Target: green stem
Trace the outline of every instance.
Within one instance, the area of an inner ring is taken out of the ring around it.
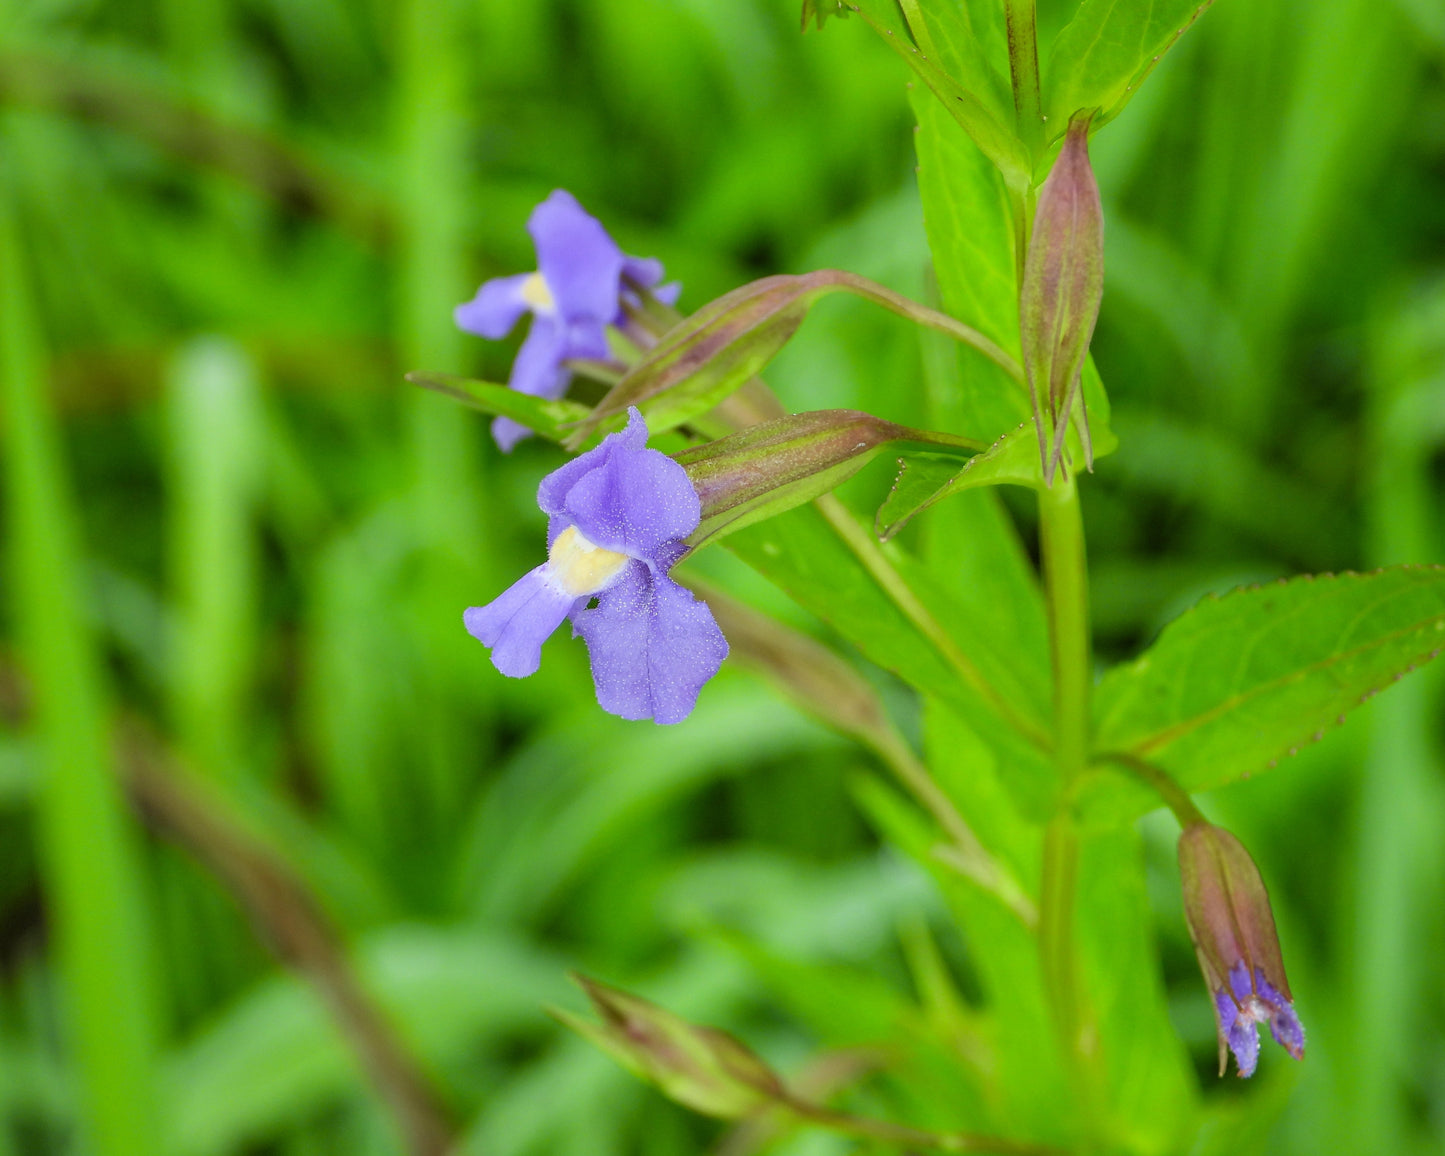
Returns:
[[[1038,493],[1041,549],[1048,610],[1054,689],[1054,756],[1066,800],[1071,786],[1084,773],[1088,761],[1091,655],[1085,547],[1076,482],[1071,476]],[[1089,1121],[1097,1100],[1090,1056],[1092,1032],[1087,1025],[1074,938],[1078,867],[1078,834],[1069,812],[1062,808],[1045,831],[1039,941],[1045,988],[1077,1098]]]
[[[1117,751],[1104,753],[1096,756],[1096,761],[1111,763],[1124,769],[1155,792],[1169,807],[1183,827],[1209,822],[1194,803],[1191,796],[1163,769],[1129,752]]]
[[[1044,133],[1037,45],[1036,16],[1036,0],[1005,0],[1006,28],[1017,125],[1020,137],[1036,165],[1042,151]]]
[[[1091,682],[1091,651],[1085,547],[1076,480],[1059,478],[1053,486],[1039,491],[1041,549],[1049,619],[1054,688],[1055,728],[1055,756],[1065,787],[1069,785],[1085,771],[1089,739],[1089,693]]]

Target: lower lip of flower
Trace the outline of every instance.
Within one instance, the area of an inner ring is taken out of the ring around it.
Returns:
[[[580,597],[598,593],[607,587],[630,559],[627,555],[598,546],[580,533],[576,526],[568,526],[555,540],[549,551],[548,569],[550,578],[559,588],[572,597]]]

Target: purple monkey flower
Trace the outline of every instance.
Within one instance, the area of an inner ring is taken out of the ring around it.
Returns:
[[[1220,1075],[1224,1074],[1227,1048],[1234,1053],[1240,1077],[1250,1077],[1256,1069],[1259,1051],[1258,1025],[1267,1022],[1276,1041],[1298,1060],[1304,1055],[1304,1031],[1293,1006],[1267,892],[1257,867],[1241,843],[1225,829],[1203,822],[1187,825],[1178,844],[1186,919],[1206,983],[1212,991],[1219,1038]]]
[[[538,493],[539,507],[549,515],[549,560],[528,573],[487,606],[468,608],[463,619],[469,632],[492,650],[492,663],[505,675],[522,678],[538,670],[541,645],[567,617],[587,644],[599,703],[605,710],[630,720],[653,718],[660,725],[681,722],[691,713],[702,685],[716,673],[729,649],[707,606],[669,576],[668,571],[686,551],[684,540],[700,523],[700,501],[683,467],[659,451],[646,448],[648,429],[640,413],[632,408],[627,427],[542,479]]]
[[[625,256],[597,219],[588,214],[571,194],[559,188],[535,208],[527,224],[538,254],[538,271],[490,280],[482,285],[474,298],[453,310],[456,323],[463,330],[492,340],[505,337],[525,312],[533,315],[532,326],[513,364],[509,385],[520,392],[549,399],[561,398],[570,378],[564,363],[573,358],[602,359],[609,355],[606,326],[625,324],[624,301],[632,299],[625,280],[650,290],[663,279],[661,262]],[[491,428],[498,446],[506,452],[533,431],[506,417],[497,417]],[[680,287],[670,284],[657,290],[657,297],[671,304]]]

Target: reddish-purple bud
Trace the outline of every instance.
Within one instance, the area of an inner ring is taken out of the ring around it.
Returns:
[[[1060,154],[1040,191],[1020,289],[1021,345],[1037,427],[1046,483],[1051,484],[1074,408],[1103,293],[1103,217],[1099,190],[1088,158],[1088,132],[1092,113],[1078,113],[1071,119]],[[1087,464],[1092,469],[1092,453],[1086,415],[1080,403],[1079,433]]]
[[[666,1096],[700,1113],[723,1118],[737,1118],[751,1115],[786,1098],[780,1078],[753,1052],[733,1036],[718,1029],[694,1025],[648,1001],[583,976],[576,977],[602,1021],[596,1024],[555,1008],[552,1013],[565,1024],[595,1043],[636,1075],[655,1084]]]
[[[1200,822],[1187,826],[1179,839],[1179,858],[1186,919],[1204,977],[1213,997],[1219,1037],[1220,1075],[1226,1070],[1226,1047],[1234,1053],[1241,1078],[1253,1075],[1259,1054],[1257,1024],[1268,1023],[1274,1037],[1296,1060],[1303,1057],[1304,1033],[1293,1006],[1267,890],[1253,860],[1238,839],[1220,827]]]

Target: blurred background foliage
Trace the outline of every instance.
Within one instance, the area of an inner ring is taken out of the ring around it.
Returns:
[[[777,1063],[825,1085],[839,1073],[807,1065],[822,1038],[870,1040],[939,998],[933,944],[966,993],[983,944],[958,941],[925,875],[879,842],[852,802],[870,757],[793,710],[745,672],[724,671],[683,728],[621,723],[595,709],[583,648],[558,636],[531,681],[502,680],[459,620],[539,558],[542,523],[531,496],[557,451],[529,442],[510,459],[494,453],[483,419],[401,384],[412,367],[505,377],[512,349],[455,333],[449,311],[485,278],[532,267],[525,215],[554,186],[572,189],[632,253],[661,256],[690,309],[753,276],[841,265],[926,300],[932,291],[916,195],[904,67],[855,19],[799,36],[797,0],[10,0],[0,7],[0,343],[5,405],[5,639],[0,657],[0,1153],[186,1154],[440,1151],[448,1139],[483,1154],[751,1151],[753,1142],[666,1104],[546,1019],[546,1002],[580,1006],[564,975],[575,966],[741,1034]],[[1125,656],[1204,592],[1291,573],[1442,559],[1445,542],[1445,15],[1437,0],[1222,0],[1094,146],[1108,217],[1108,288],[1096,348],[1123,444],[1085,488],[1099,647],[1106,661]],[[1301,1068],[1272,1053],[1251,1085],[1215,1081],[1213,1024],[1180,916],[1170,819],[1144,820],[1170,1010],[1217,1112],[1202,1152],[1434,1152],[1445,1139],[1445,1017],[1440,680],[1432,673],[1395,690],[1273,775],[1204,800],[1250,844],[1270,882],[1311,1055]],[[900,421],[922,421],[926,351],[903,321],[830,299],[768,373],[788,407],[859,406]],[[762,607],[814,628],[726,556],[699,567]],[[814,1134],[773,1139],[787,1153],[844,1152],[851,1142]],[[887,487],[882,466],[850,484],[861,509]],[[870,672],[906,722],[907,694]],[[1041,4],[1044,35],[1068,5]]]

